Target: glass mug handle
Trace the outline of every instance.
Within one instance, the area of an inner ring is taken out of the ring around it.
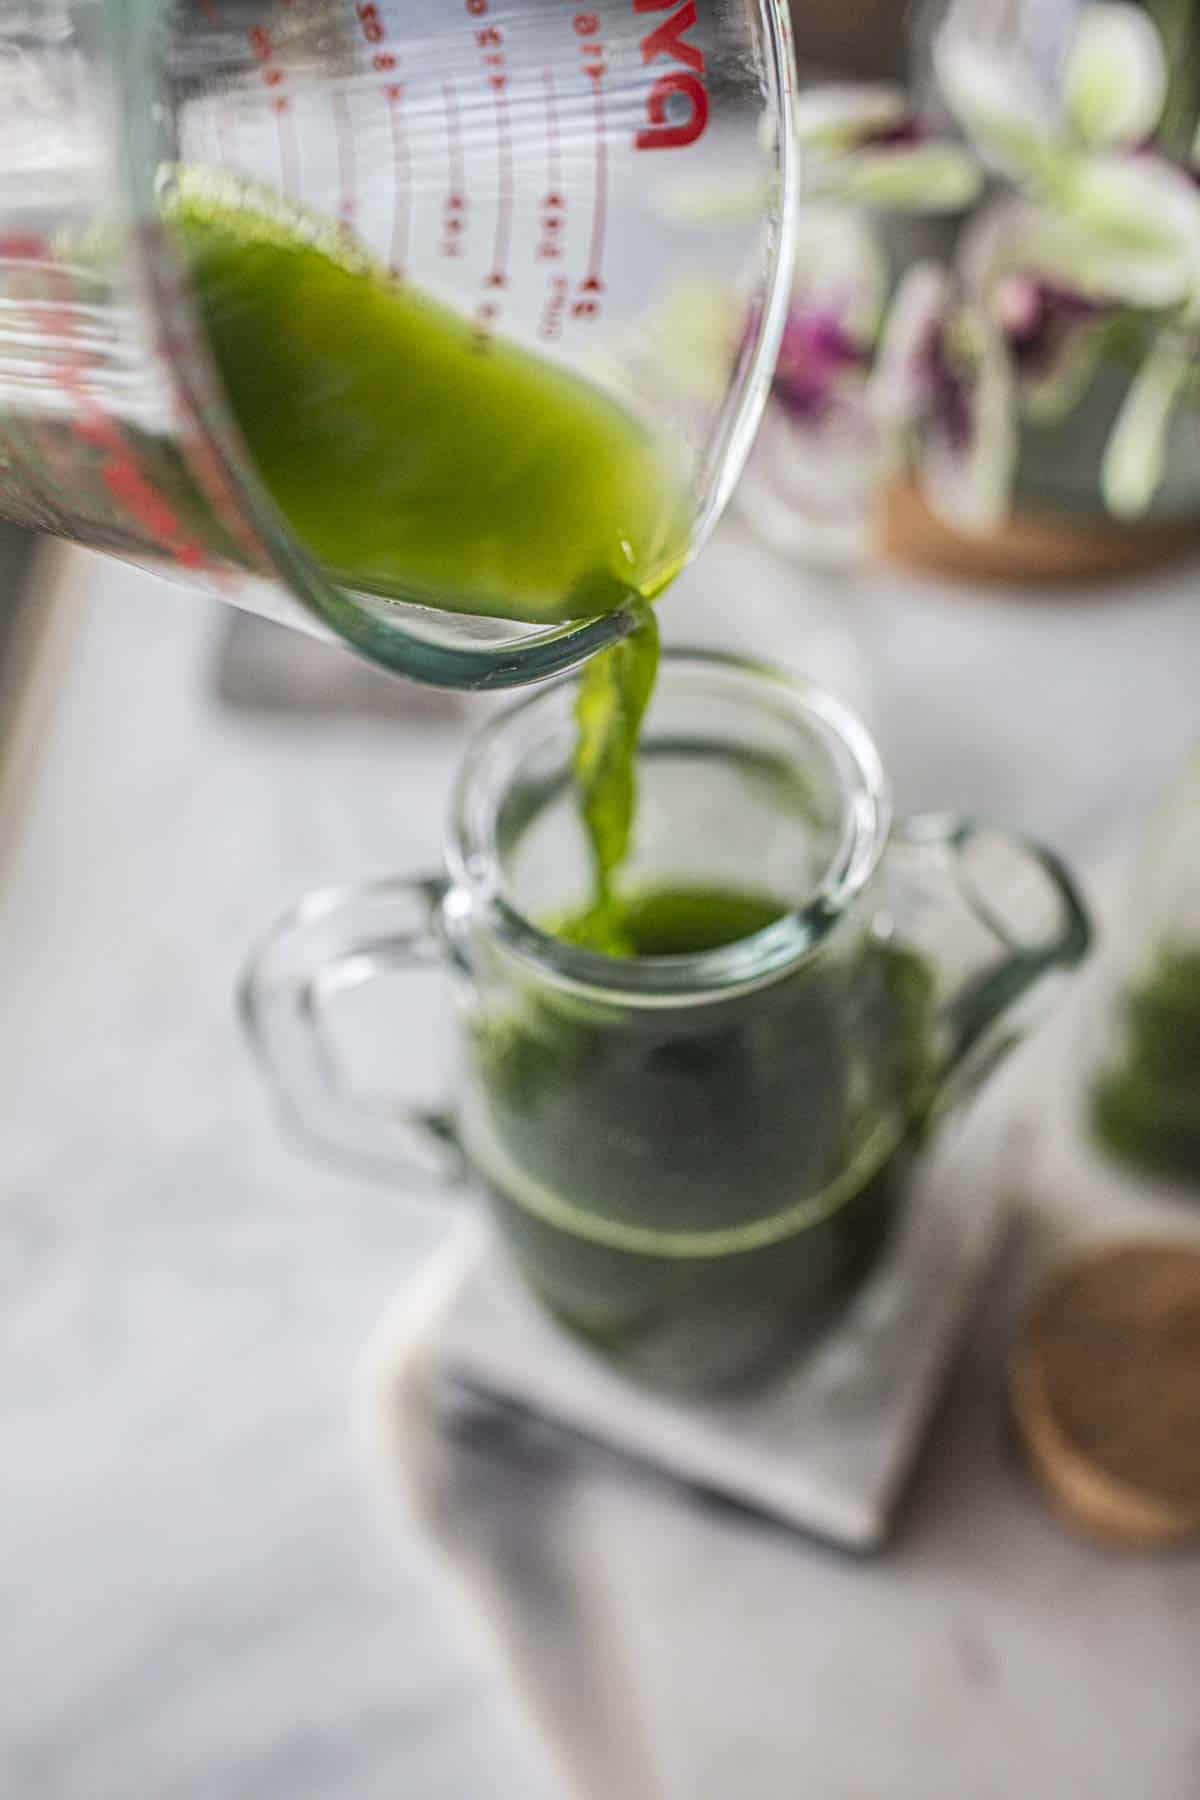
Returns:
[[[350,1087],[330,1039],[327,1010],[336,998],[387,973],[443,964],[447,954],[437,918],[448,886],[441,876],[414,880],[389,879],[361,887],[315,891],[281,919],[249,961],[239,987],[239,1010],[248,1039],[291,1129],[320,1152],[384,1172],[406,1166],[448,1181],[460,1178],[465,1168],[448,1111],[366,1096]]]
[[[936,1075],[941,1103],[970,1092],[1027,1033],[1050,999],[1056,981],[1083,960],[1093,938],[1088,912],[1069,871],[1053,853],[1030,840],[975,821],[944,814],[916,815],[894,828],[884,859],[885,889],[895,896],[897,913],[910,918],[881,919],[876,926],[923,951],[940,975],[942,992],[938,1021],[941,1043]]]

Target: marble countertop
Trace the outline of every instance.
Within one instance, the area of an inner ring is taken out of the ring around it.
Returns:
[[[418,1541],[374,1509],[351,1434],[347,1396],[359,1346],[390,1295],[447,1231],[450,1200],[415,1181],[401,1190],[317,1165],[282,1142],[238,1040],[230,993],[246,948],[278,910],[309,886],[431,866],[465,710],[319,721],[231,712],[214,699],[217,610],[147,574],[75,553],[78,615],[26,819],[0,875],[0,1296],[3,1312],[0,1495],[0,1792],[46,1800],[371,1800],[399,1796],[542,1800],[547,1779],[483,1653]],[[1195,569],[1141,582],[1137,595],[1008,603],[882,575],[831,591],[760,560],[733,586],[725,573],[756,555],[731,535],[665,610],[677,639],[723,634],[796,662],[807,655],[866,692],[902,807],[960,806],[1041,832],[1081,863],[1103,855],[1166,780],[1196,735],[1200,605]],[[950,1416],[914,1503],[936,1514],[939,1473],[956,1455]],[[931,1765],[897,1770],[892,1795],[936,1796]]]

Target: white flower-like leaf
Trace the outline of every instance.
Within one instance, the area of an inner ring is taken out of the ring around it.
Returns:
[[[1169,332],[1161,333],[1131,385],[1106,447],[1101,474],[1101,488],[1106,505],[1118,518],[1136,518],[1146,511],[1162,480],[1171,415],[1190,365],[1185,351]]]
[[[850,154],[830,165],[828,186],[848,198],[873,207],[923,214],[955,213],[964,210],[979,196],[983,183],[983,170],[968,151],[955,143],[932,141],[895,147],[867,148]]]
[[[1050,425],[1062,421],[1078,406],[1091,383],[1101,362],[1104,345],[1104,332],[1102,326],[1080,327],[1066,338],[1044,370],[1022,371],[1018,377],[1018,396],[1020,412],[1035,424]]]
[[[1154,310],[1176,307],[1186,298],[1190,279],[1188,267],[1175,253],[1155,253],[1146,249],[1132,252],[1128,245],[1112,241],[1067,216],[1047,217],[1030,243],[1036,266],[1043,274],[1096,300]]]
[[[1081,278],[1132,304],[1166,307],[1185,301],[1200,285],[1200,193],[1183,171],[1159,158],[1102,152],[1076,160],[1065,182],[1060,203],[1063,219],[1047,223],[1045,254],[1056,255],[1053,235],[1063,230],[1056,254],[1079,261]]]
[[[934,42],[934,67],[943,96],[983,159],[996,171],[1043,185],[1052,180],[1064,153],[1054,109],[1024,63],[1016,57],[1000,53],[971,38],[960,24],[953,22],[943,27]]]
[[[1066,335],[1045,367],[1018,373],[1018,389],[1022,412],[1035,423],[1048,424],[1060,421],[1075,409],[1090,384],[1100,362],[1104,343],[1104,328],[1102,324],[1079,325]]]
[[[902,124],[911,115],[911,103],[903,88],[892,84],[821,83],[813,85],[799,94],[793,103],[793,121],[796,140],[802,146],[837,153]]]
[[[967,296],[995,321],[1013,346],[1014,372],[1021,410],[1036,421],[1047,422],[1063,417],[1078,401],[1094,373],[1103,345],[1105,310],[1112,302],[1111,293],[1080,283],[1077,259],[1062,254],[1061,235],[1043,209],[1019,197],[1001,198],[975,215],[962,236],[957,265]],[[1040,339],[1025,358],[1021,357],[1022,300],[1040,316]],[[1048,304],[1057,309],[1049,320],[1045,316]],[[1045,285],[1060,291],[1048,298]]]
[[[1077,159],[1062,200],[1050,205],[1016,197],[1001,198],[978,212],[965,229],[956,261],[968,291],[985,300],[993,288],[1011,275],[1032,273],[1098,303],[1156,309],[1179,305],[1190,293],[1200,252],[1200,197],[1180,171],[1153,158],[1100,154]]]
[[[835,313],[850,337],[861,343],[870,344],[878,328],[889,283],[887,258],[867,220],[856,210],[830,202],[803,204],[797,214],[792,298],[803,305]]]
[[[1085,256],[1085,235],[1077,224],[1066,225],[1057,211],[1019,195],[1008,194],[995,199],[972,215],[959,239],[955,257],[958,274],[969,299],[994,314],[998,295],[1014,277],[1037,277],[1099,302],[1112,298],[1107,290],[1101,291],[1084,279],[1079,266]]]
[[[1064,96],[1069,122],[1082,143],[1093,146],[1136,144],[1149,138],[1160,121],[1167,92],[1168,73],[1161,36],[1152,18],[1142,8],[1112,0],[1101,0],[1082,9],[1065,59]]]
[[[1005,344],[995,324],[975,308],[963,307],[955,315],[950,330],[951,354],[965,375],[969,370],[971,423],[967,443],[961,444],[935,422],[926,437],[919,468],[922,485],[931,506],[950,524],[968,533],[984,533],[1001,525],[1009,509],[1017,446],[1013,378]]]
[[[1016,274],[1023,274],[1036,265],[1033,253],[1041,211],[1033,202],[1010,194],[995,199],[975,212],[966,224],[958,242],[955,259],[958,272],[968,296],[986,306],[998,284]]]
[[[873,420],[861,396],[847,398],[816,429],[795,420],[774,404],[768,404],[737,493],[737,507],[763,539],[781,552],[824,567],[844,567],[864,556],[870,547],[875,507],[892,466],[885,437]]]
[[[952,280],[947,270],[935,262],[912,264],[897,286],[881,336],[871,381],[872,403],[878,417],[890,429],[897,430],[916,423],[926,411],[928,385],[924,370],[928,347],[945,319],[952,295]]]

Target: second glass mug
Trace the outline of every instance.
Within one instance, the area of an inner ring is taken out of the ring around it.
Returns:
[[[1085,955],[1090,925],[1070,877],[1048,851],[969,822],[931,815],[891,828],[888,785],[872,740],[840,703],[783,670],[715,653],[668,654],[641,744],[637,840],[622,884],[629,895],[668,894],[691,951],[614,959],[567,942],[546,925],[587,905],[591,873],[571,779],[573,684],[557,683],[496,718],[473,741],[456,782],[443,875],[313,895],[278,925],[248,967],[241,996],[250,1038],[289,1123],[318,1147],[386,1169],[416,1163],[450,1174],[464,1164],[484,1181],[499,1230],[533,1290],[557,1317],[642,1378],[706,1386],[743,1378],[834,1312],[871,1267],[907,1194],[912,1161],[946,1100],[973,1086],[1024,1030],[1055,976]],[[433,960],[449,966],[458,1005],[458,1090],[444,1113],[362,1101],[346,1085],[325,1028],[338,996],[389,971]],[[750,904],[761,928],[730,942],[712,921]]]
[[[631,558],[650,594],[701,546],[737,479],[770,378],[790,282],[793,169],[788,15],[778,0],[597,0],[557,9],[524,0],[31,0],[0,20],[0,517],[175,571],[240,605],[344,641],[394,672],[447,686],[500,687],[535,681],[574,665],[631,629],[622,577]],[[293,258],[289,292],[304,272],[306,300],[273,313],[264,278],[238,263],[231,332],[245,393],[226,386],[231,364],[213,357],[195,270],[163,213],[193,177],[218,219],[286,219],[336,256],[367,257],[407,318],[441,318],[442,336],[403,335],[394,308],[379,343],[330,352],[312,320],[341,316],[328,290]],[[621,417],[668,450],[680,513],[668,540],[637,541],[630,478],[575,545],[580,488],[611,481],[603,450]],[[763,198],[757,217],[709,224],[672,215],[670,193],[735,166]],[[696,368],[678,342],[680,282],[727,322]],[[343,543],[396,531],[390,580],[330,560],[330,515]],[[543,595],[496,535],[512,517],[526,542],[552,516]],[[547,415],[573,449],[570,506],[549,511],[537,492],[566,464],[535,437]],[[399,356],[432,381],[418,420],[380,410],[379,392],[405,387]],[[427,520],[471,547],[471,588],[441,545],[411,544]],[[485,419],[499,442],[463,427],[493,351]],[[463,505],[499,469],[501,492],[471,529]],[[589,437],[561,396],[595,395]],[[555,415],[537,376],[567,376]],[[527,604],[519,620],[497,616],[516,594]]]

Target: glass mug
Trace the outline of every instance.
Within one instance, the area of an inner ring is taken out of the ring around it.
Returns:
[[[668,654],[641,743],[639,820],[623,887],[641,955],[612,958],[567,941],[547,925],[587,906],[592,875],[571,780],[574,687],[558,682],[493,720],[467,750],[451,809],[444,876],[315,894],[280,923],[250,963],[241,993],[250,1039],[291,1125],[321,1147],[380,1165],[466,1166],[486,1184],[500,1233],[533,1290],[557,1317],[636,1374],[665,1384],[713,1385],[744,1377],[831,1315],[872,1266],[908,1191],[910,1164],[948,1098],[974,1085],[1025,1028],[1055,975],[1077,964],[1089,944],[1089,922],[1069,875],[1047,851],[966,821],[931,815],[891,828],[888,785],[873,741],[839,702],[786,671],[713,652]],[[459,1074],[453,1104],[439,1114],[358,1099],[346,1086],[326,1028],[337,996],[390,970],[434,960],[449,966],[458,1005]]]

